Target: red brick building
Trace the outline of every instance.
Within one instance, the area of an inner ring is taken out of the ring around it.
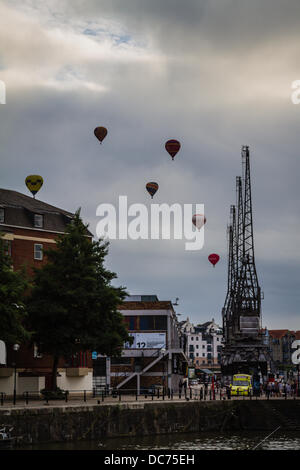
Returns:
[[[24,266],[28,275],[32,275],[32,267],[39,268],[48,262],[43,250],[55,247],[57,237],[65,232],[66,227],[75,215],[71,213],[15,191],[0,189],[0,235],[6,242],[7,250],[12,259],[13,269],[17,270]],[[29,349],[22,344],[17,354],[13,352],[12,345],[7,345],[7,360],[6,365],[0,363],[0,391],[7,393],[11,390],[13,373],[12,364],[16,361],[18,369],[18,394],[24,391],[38,390],[44,387],[48,388],[50,384],[52,361],[52,356],[41,356],[35,348]],[[86,352],[66,360],[62,358],[59,365],[58,387],[69,389],[92,389],[92,363],[91,354]],[[92,234],[86,234],[92,238]]]

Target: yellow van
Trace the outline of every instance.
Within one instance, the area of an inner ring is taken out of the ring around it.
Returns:
[[[251,375],[242,374],[238,374],[233,376],[233,382],[230,387],[232,396],[240,396],[244,395],[248,396],[251,392],[252,395],[252,380]]]

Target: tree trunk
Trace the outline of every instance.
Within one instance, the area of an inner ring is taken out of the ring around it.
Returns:
[[[57,373],[59,357],[55,356],[54,356],[53,360],[52,373],[52,381],[51,388],[52,390],[56,390],[57,388]]]

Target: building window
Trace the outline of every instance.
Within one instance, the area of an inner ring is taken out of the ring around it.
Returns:
[[[5,210],[4,208],[0,208],[0,223],[4,223],[5,221]]]
[[[87,367],[87,353],[85,352],[78,352],[71,356],[68,361],[68,367],[78,368],[81,367]]]
[[[194,337],[191,337],[191,341],[194,341]]]
[[[152,316],[141,316],[140,319],[140,330],[154,330],[154,317]]]
[[[11,257],[11,247],[12,245],[11,240],[4,240],[4,251],[5,255],[6,255],[10,257]]]
[[[166,331],[167,329],[167,316],[140,316],[139,319],[139,329],[142,331],[152,330],[157,331],[162,331],[160,330]]]
[[[137,330],[137,316],[125,316],[124,318],[126,325],[127,323],[127,328],[130,330]]]
[[[41,358],[44,356],[39,352],[38,347],[35,343],[34,345],[34,347],[33,354],[34,358]]]
[[[167,316],[154,316],[155,328],[155,330],[167,330]]]
[[[34,244],[34,259],[37,260],[42,260],[43,258],[43,245],[41,244]]]
[[[34,227],[39,228],[43,228],[43,215],[39,214],[34,214]]]
[[[196,341],[199,341],[199,337],[196,337]]]

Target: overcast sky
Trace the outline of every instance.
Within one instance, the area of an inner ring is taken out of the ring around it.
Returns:
[[[115,285],[124,285],[131,294],[157,294],[160,300],[179,300],[178,312],[198,324],[213,318],[221,324],[221,311],[226,293],[227,251],[226,234],[230,205],[235,203],[235,177],[242,172],[240,151],[242,145],[250,145],[251,159],[256,265],[264,299],[262,306],[263,325],[272,328],[300,329],[299,312],[300,297],[299,140],[300,106],[291,102],[291,83],[299,78],[300,0],[107,0],[1,0],[0,5],[0,78],[6,85],[7,103],[0,106],[1,173],[0,187],[30,194],[23,182],[28,174],[42,174],[45,183],[36,198],[73,212],[81,206],[81,214],[96,236],[96,208],[101,203],[117,204],[119,195],[127,195],[129,204],[142,203],[150,207],[151,200],[144,186],[149,181],[157,181],[159,188],[153,203],[204,203],[207,222],[205,228],[205,245],[201,251],[185,251],[184,241],[150,240],[116,240],[111,242],[107,266],[119,275]],[[173,163],[164,148],[165,141],[172,138],[180,140],[182,146]],[[105,126],[109,133],[101,146],[92,131],[98,126]],[[214,270],[206,258],[213,252],[220,253],[220,261]]]

